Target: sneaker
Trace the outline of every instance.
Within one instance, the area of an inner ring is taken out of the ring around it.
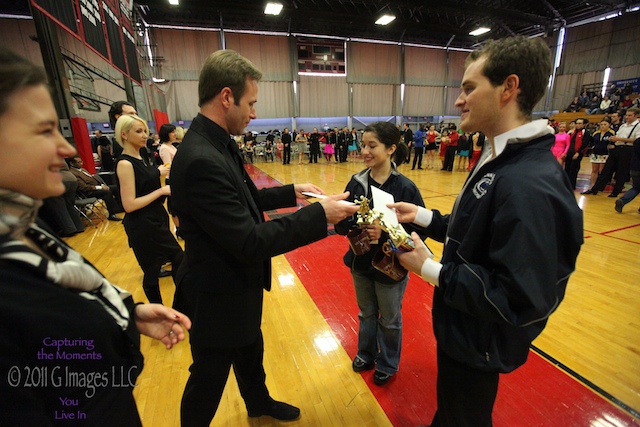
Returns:
[[[615,209],[618,213],[622,213],[623,208],[624,204],[624,203],[621,199],[617,199],[615,202]]]
[[[373,377],[375,385],[382,386],[389,382],[389,381],[393,376],[393,375],[381,372],[376,370]]]
[[[363,361],[361,358],[357,357],[353,360],[352,367],[354,372],[361,372],[370,370],[374,368],[375,364],[374,362],[367,362]]]

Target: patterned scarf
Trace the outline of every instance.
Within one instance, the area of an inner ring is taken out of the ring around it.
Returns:
[[[97,302],[111,315],[122,330],[126,330],[129,322],[129,312],[123,301],[131,294],[112,284],[78,253],[56,238],[34,224],[38,209],[43,202],[21,194],[0,188],[0,260],[12,263],[19,263],[35,270],[52,282],[64,288],[75,290],[81,297]],[[28,238],[45,253],[47,258],[31,248],[20,239],[24,237]]]

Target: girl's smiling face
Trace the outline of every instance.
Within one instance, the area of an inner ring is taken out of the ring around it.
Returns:
[[[378,168],[389,163],[392,155],[397,148],[395,144],[390,147],[385,146],[378,138],[377,134],[374,132],[364,132],[362,139],[362,155],[366,166],[372,169]]]

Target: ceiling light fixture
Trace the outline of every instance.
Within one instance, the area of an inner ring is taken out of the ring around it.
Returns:
[[[276,3],[269,2],[266,6],[264,12],[265,14],[270,15],[279,15],[283,7],[284,6],[280,3]]]
[[[382,16],[375,22],[375,24],[380,25],[387,25],[391,22],[396,19],[396,16],[387,14],[386,14]]]
[[[475,30],[470,32],[469,35],[474,36],[476,36],[487,33],[487,32],[491,31],[490,28],[482,27],[480,27]]]
[[[169,0],[169,4],[172,5],[179,5],[179,0]]]

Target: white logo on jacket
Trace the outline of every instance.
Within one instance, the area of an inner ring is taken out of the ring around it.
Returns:
[[[476,198],[479,199],[484,196],[487,192],[488,188],[493,182],[495,178],[495,173],[488,173],[482,177],[475,185],[472,191]]]

